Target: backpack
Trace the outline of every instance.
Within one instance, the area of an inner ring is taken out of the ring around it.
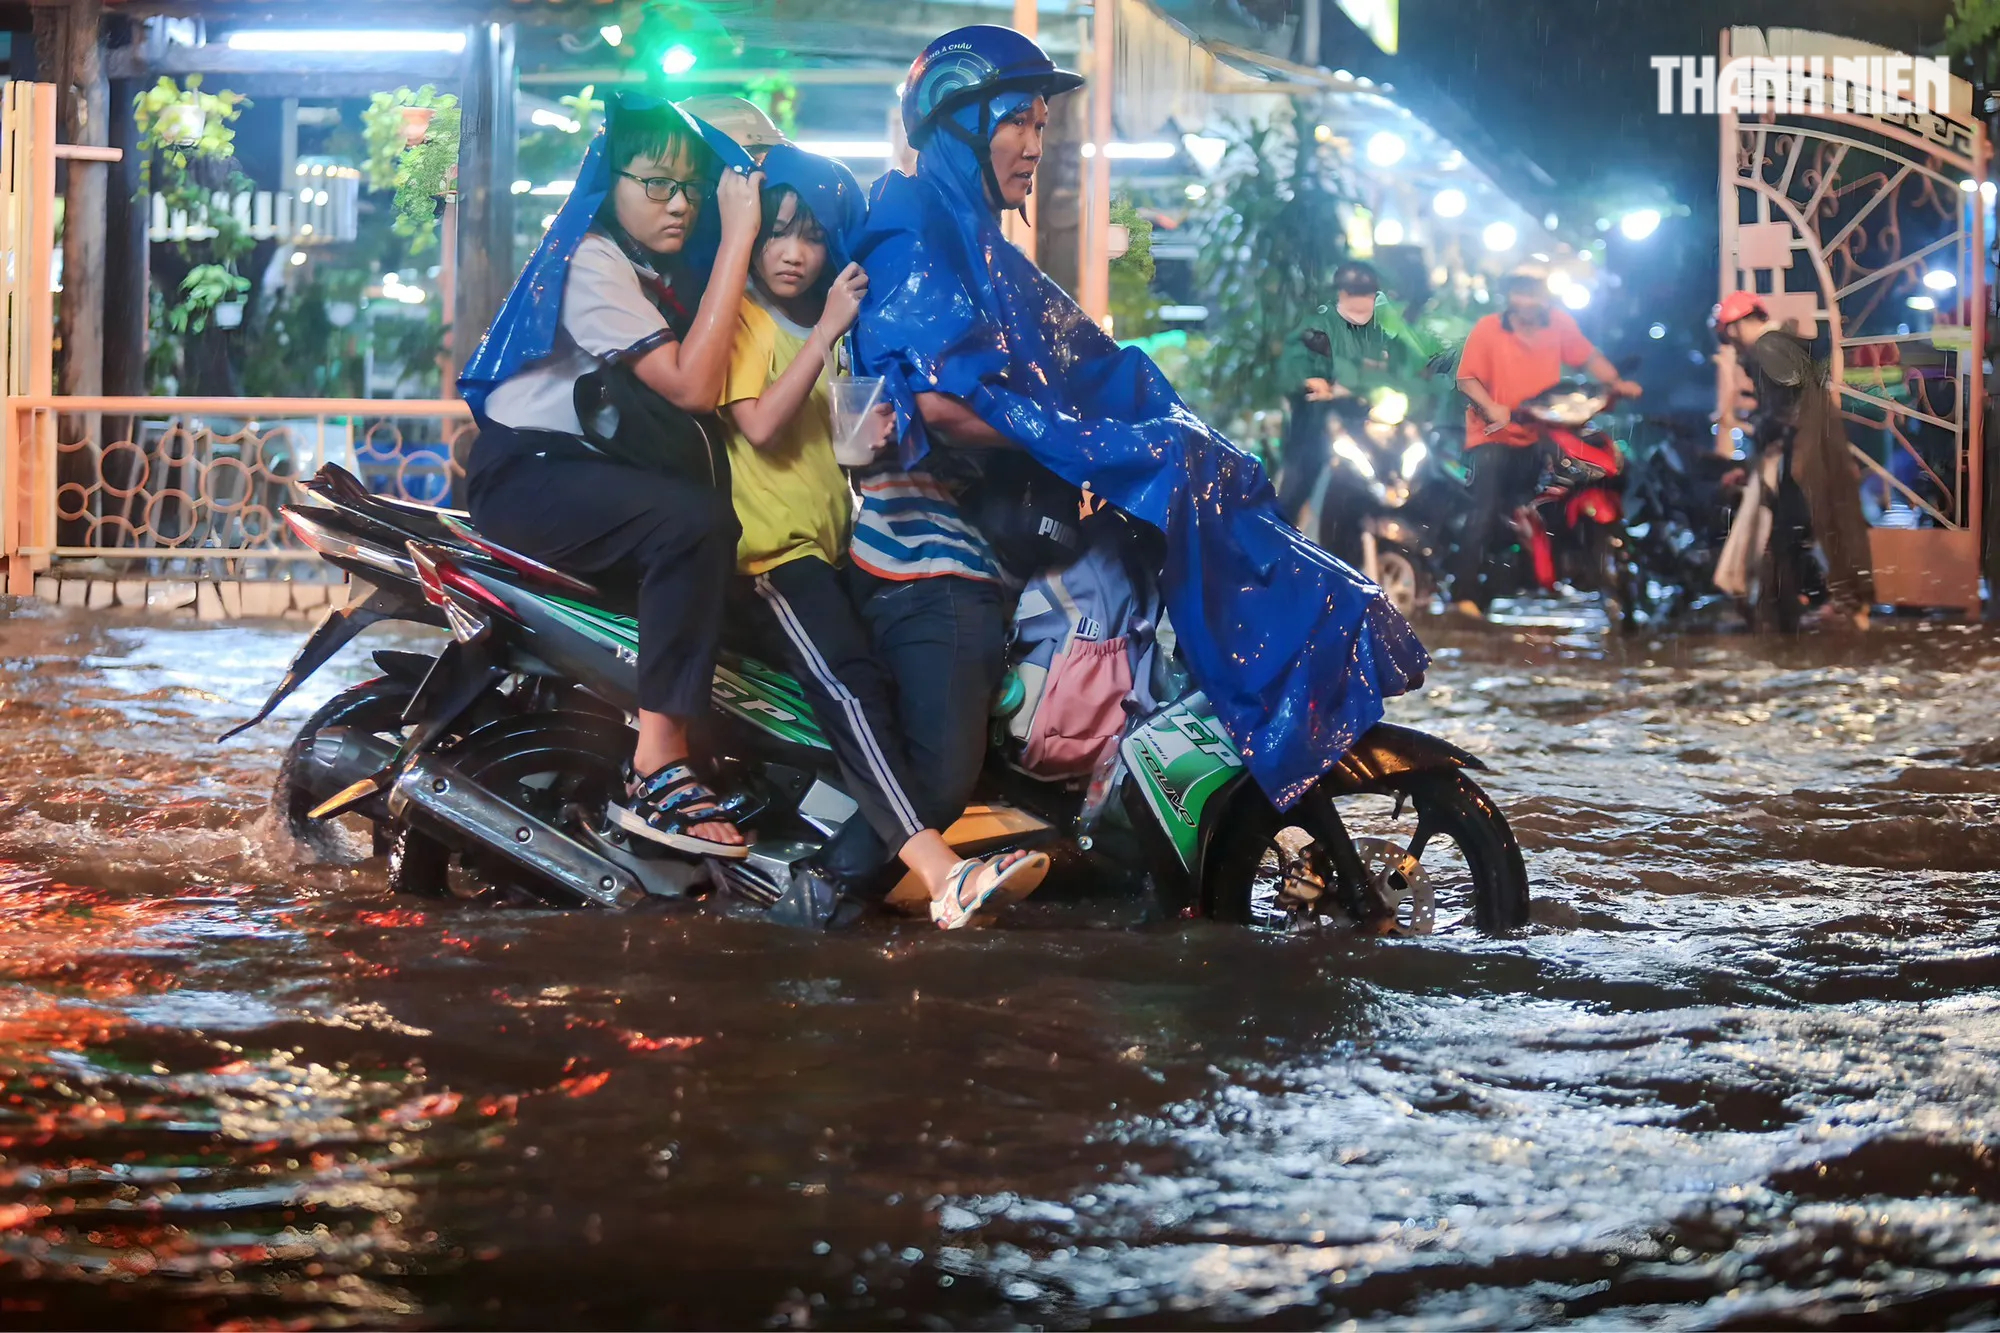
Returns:
[[[1151,579],[1134,579],[1115,525],[1093,525],[1083,554],[1064,568],[1046,570],[1026,584],[1017,605],[1013,636],[1014,672],[1024,691],[1024,701],[1007,722],[1007,732],[1019,750],[1014,765],[1037,778],[1062,779],[1089,776],[1104,751],[1122,736],[1129,716],[1152,711],[1152,656],[1160,610]]]

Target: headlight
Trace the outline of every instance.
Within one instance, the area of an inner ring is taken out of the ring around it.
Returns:
[[[1331,447],[1334,455],[1352,466],[1365,477],[1372,480],[1376,476],[1374,465],[1363,449],[1349,436],[1343,432],[1334,436]]]
[[[1528,411],[1532,417],[1547,424],[1574,428],[1586,424],[1609,404],[1609,396],[1603,393],[1577,391],[1549,397]]]
[[[1369,416],[1371,421],[1386,425],[1398,425],[1406,419],[1409,401],[1407,396],[1396,390],[1384,387],[1377,392]]]

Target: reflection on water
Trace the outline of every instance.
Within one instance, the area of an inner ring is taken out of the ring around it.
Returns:
[[[1537,923],[1519,938],[1472,944],[1275,940],[1197,923],[1170,930],[1091,929],[1072,914],[949,938],[911,925],[823,939],[710,915],[505,912],[393,900],[376,865],[305,865],[264,815],[277,746],[322,697],[366,671],[356,655],[244,740],[217,748],[211,738],[252,708],[297,641],[293,630],[142,625],[36,610],[0,625],[0,1325],[714,1325],[781,1326],[1414,1325],[1930,1326],[2000,1320],[2000,749],[1991,719],[2000,648],[1987,632],[1940,627],[1783,646],[1716,638],[1615,644],[1561,614],[1432,636],[1440,661],[1428,690],[1395,713],[1483,754],[1530,855]]]

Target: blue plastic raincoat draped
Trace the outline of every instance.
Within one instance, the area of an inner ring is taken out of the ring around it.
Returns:
[[[1117,345],[1005,237],[985,197],[981,163],[968,143],[941,132],[921,152],[916,176],[890,172],[878,182],[856,254],[869,274],[869,292],[856,331],[857,373],[882,375],[899,417],[903,463],[914,466],[931,447],[915,403],[925,390],[951,394],[1054,472],[1159,529],[1168,541],[1162,589],[1183,656],[1263,791],[1282,808],[1291,805],[1383,716],[1384,699],[1413,689],[1430,661],[1409,624],[1366,579],[1284,523],[1263,467],[1194,415],[1145,353]],[[1003,121],[1011,106],[996,106],[990,124]]]
[[[608,154],[608,128],[600,130],[587,149],[572,190],[511,289],[506,300],[457,380],[460,394],[481,420],[487,399],[495,388],[527,365],[549,355],[554,348],[570,260],[594,224],[615,180]],[[688,240],[681,269],[703,279],[712,263],[719,236],[713,207],[703,207]],[[687,117],[727,169],[749,170],[755,166],[746,152],[718,130],[695,117]],[[671,102],[628,93],[614,99],[608,110],[612,118],[625,111],[651,111]],[[699,295],[687,293],[690,304]]]

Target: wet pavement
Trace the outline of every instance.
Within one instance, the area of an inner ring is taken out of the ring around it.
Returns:
[[[2000,1321],[2000,637],[1943,625],[1789,645],[1716,637],[1618,643],[1563,625],[1440,632],[1430,688],[1392,713],[1479,752],[1529,854],[1536,924],[1513,939],[1275,938],[1203,923],[1139,930],[1042,921],[955,935],[886,924],[829,939],[716,917],[507,911],[394,900],[378,864],[313,864],[274,829],[265,806],[279,747],[313,705],[367,668],[346,656],[269,724],[220,748],[211,738],[253,709],[297,642],[296,627],[207,627],[18,608],[0,631],[0,1326],[1314,1326],[1927,1327]]]

